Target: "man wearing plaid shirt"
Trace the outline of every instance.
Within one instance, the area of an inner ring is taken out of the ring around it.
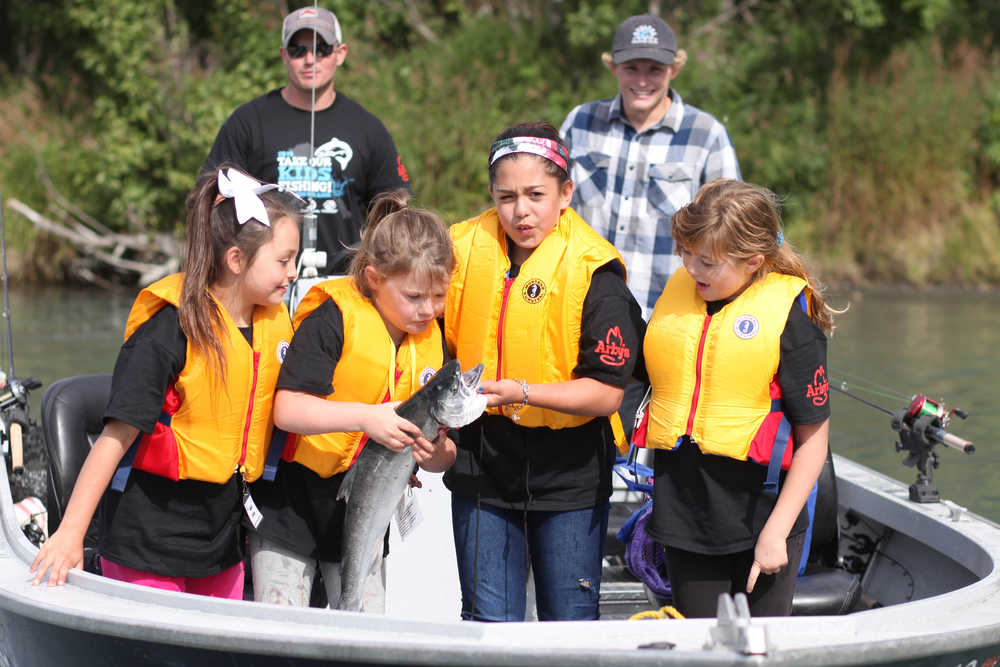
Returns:
[[[570,111],[560,131],[570,149],[572,164],[570,174],[575,184],[572,206],[590,224],[621,251],[627,268],[629,284],[647,320],[669,276],[680,264],[670,232],[673,213],[691,201],[702,184],[717,178],[741,178],[736,155],[726,128],[711,115],[687,104],[669,84],[686,63],[686,51],[677,49],[674,33],[663,20],[650,14],[628,17],[615,32],[612,54],[604,54],[605,63],[618,80],[619,94],[613,98],[583,104]]]

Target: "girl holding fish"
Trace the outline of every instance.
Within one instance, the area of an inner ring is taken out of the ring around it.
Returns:
[[[274,417],[278,427],[292,433],[282,447],[271,447],[277,470],[273,480],[255,483],[254,495],[264,518],[249,539],[255,600],[307,607],[318,564],[331,605],[340,598],[340,565],[345,504],[337,499],[343,477],[366,443],[399,452],[411,446],[415,462],[428,471],[441,472],[454,461],[455,447],[442,428],[433,442],[421,437],[419,428],[397,414],[393,408],[419,389],[443,364],[446,351],[437,318],[441,315],[454,260],[445,224],[434,212],[408,206],[405,190],[383,194],[373,203],[360,247],[352,260],[350,276],[325,281],[312,288],[295,311],[296,332],[277,383]],[[379,573],[370,579],[371,591],[365,603],[365,611],[384,611],[384,575]]]
[[[104,576],[156,588],[236,599],[243,598],[245,533],[241,521],[247,484],[260,476],[273,426],[271,419],[273,388],[293,330],[283,298],[294,275],[302,200],[269,184],[261,184],[233,167],[203,176],[188,198],[187,225],[189,232],[185,271],[165,278],[140,291],[128,317],[124,343],[116,361],[104,429],[87,457],[58,530],[43,545],[31,567],[37,585],[48,571],[49,585],[63,585],[69,569],[82,565],[84,536],[103,494],[100,552]]]
[[[624,440],[616,413],[638,358],[644,325],[639,307],[625,284],[625,268],[617,250],[593,231],[569,206],[574,186],[568,174],[568,150],[550,123],[524,123],[502,132],[492,144],[489,158],[489,192],[495,207],[450,229],[458,262],[444,311],[447,343],[464,368],[484,362],[482,389],[492,409],[461,431],[456,462],[443,479],[452,492],[453,524],[462,594],[463,619],[516,622],[525,618],[527,576],[530,568],[535,584],[539,620],[597,619],[603,547],[606,536],[615,446]]]
[[[714,617],[719,594],[747,593],[752,616],[789,615],[808,522],[805,504],[827,457],[829,414],[825,332],[832,331],[832,312],[799,256],[784,239],[776,196],[762,187],[723,178],[703,185],[692,202],[674,214],[672,233],[684,265],[670,278],[652,313],[644,343],[646,365],[652,389],[646,445],[654,449],[654,505],[647,532],[664,546],[675,606],[686,616]]]

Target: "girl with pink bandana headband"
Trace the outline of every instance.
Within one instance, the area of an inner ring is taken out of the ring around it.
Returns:
[[[492,144],[489,160],[490,194],[495,206],[476,217],[450,227],[457,262],[445,308],[445,336],[450,349],[463,364],[485,364],[481,392],[488,397],[488,412],[461,431],[457,460],[443,480],[452,492],[453,523],[462,593],[462,617],[467,620],[508,621],[525,620],[527,575],[534,577],[538,620],[596,619],[615,450],[621,431],[616,412],[636,362],[644,326],[640,309],[625,284],[625,269],[619,253],[569,207],[574,185],[568,174],[568,151],[551,123],[523,123],[500,134]]]
[[[568,152],[563,144],[552,139],[530,136],[520,136],[497,140],[492,146],[490,161],[491,165],[503,157],[517,153],[529,153],[541,156],[553,162],[565,172],[568,172],[567,164],[568,158]]]

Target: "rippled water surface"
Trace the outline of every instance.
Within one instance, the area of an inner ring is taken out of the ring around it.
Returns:
[[[902,293],[898,291],[877,290],[861,293],[832,295],[830,299],[835,307],[849,303],[849,310],[836,319],[837,328],[829,346],[829,373],[832,383],[844,381],[868,400],[894,411],[907,405],[913,394],[924,394],[949,406],[968,410],[968,420],[952,419],[950,431],[976,444],[976,452],[970,455],[939,445],[940,467],[932,473],[941,495],[994,520],[1000,522],[1000,443],[995,436],[1000,430],[1000,293],[956,292]],[[905,454],[895,452],[891,417],[834,391],[831,445],[835,451],[909,484],[916,479],[916,471],[901,464]]]
[[[917,293],[883,290],[830,295],[830,302],[839,308],[849,303],[849,310],[836,319],[837,329],[829,348],[829,375],[832,383],[841,384],[893,412],[907,405],[912,395],[922,394],[970,412],[968,421],[953,420],[952,432],[976,443],[976,452],[970,456],[939,445],[941,465],[933,474],[942,496],[1000,522],[1000,445],[994,435],[1000,430],[1000,291],[986,294],[935,291]],[[123,327],[134,293],[58,288],[11,288],[11,314],[14,333],[15,369],[20,376],[34,375],[47,385],[62,376],[111,371],[120,344]],[[902,466],[903,454],[896,452],[889,416],[833,391],[832,447],[835,451],[909,484],[916,479],[915,470]],[[4,342],[1,368],[7,369],[6,326],[0,338]],[[32,414],[38,417],[42,391],[38,391]]]

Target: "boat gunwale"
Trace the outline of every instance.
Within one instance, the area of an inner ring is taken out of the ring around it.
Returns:
[[[753,619],[772,636],[772,651],[765,656],[743,656],[728,650],[702,650],[715,619],[666,621],[659,627],[625,621],[597,621],[603,629],[595,634],[593,622],[485,624],[396,618],[308,608],[297,609],[249,602],[199,597],[129,585],[79,571],[71,572],[60,604],[59,592],[32,587],[26,571],[36,552],[17,526],[5,471],[0,474],[0,511],[4,541],[0,541],[0,557],[18,558],[24,568],[5,567],[0,579],[0,606],[10,613],[76,630],[150,642],[167,642],[196,649],[317,659],[360,660],[374,663],[507,665],[567,659],[581,665],[635,665],[678,661],[690,664],[746,663],[759,664],[857,664],[859,655],[867,661],[893,661],[996,645],[1000,630],[1000,610],[977,627],[957,627],[955,615],[1000,600],[1000,576],[995,565],[1000,558],[1000,525],[967,511],[951,532],[961,543],[974,545],[991,564],[988,574],[973,584],[932,598],[836,617],[804,617]],[[904,484],[845,458],[835,457],[840,500],[890,528],[908,527],[937,534],[945,521],[940,515],[951,510],[906,501]],[[783,647],[779,637],[815,627],[818,618],[827,631],[840,632],[838,639],[806,647]],[[576,639],[597,634],[630,643],[630,647],[564,648]],[[681,647],[673,651],[638,650],[639,644],[668,640]],[[878,627],[886,627],[884,638],[855,641]],[[96,594],[111,606],[112,612],[86,597]],[[947,612],[945,622],[935,622],[935,610]],[[900,628],[907,618],[920,621]]]

